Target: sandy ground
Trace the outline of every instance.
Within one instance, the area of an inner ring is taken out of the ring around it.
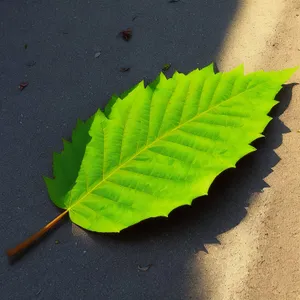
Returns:
[[[205,288],[198,292],[205,299],[223,300],[236,299],[242,300],[251,299],[300,299],[300,167],[300,158],[299,154],[300,144],[299,130],[300,126],[300,86],[295,86],[292,91],[292,101],[280,119],[290,131],[283,134],[283,142],[275,151],[281,160],[273,167],[273,172],[264,179],[270,187],[263,189],[263,193],[256,197],[249,208],[247,217],[242,221],[240,225],[220,236],[221,245],[215,246],[208,246],[209,256],[199,252],[198,258],[200,270],[208,275],[205,279]],[[250,72],[258,69],[275,70],[300,65],[300,1],[270,0],[255,1],[251,0],[241,1],[241,5],[225,39],[223,48],[219,56],[219,65],[222,70],[230,68],[238,63],[244,62],[246,71]],[[299,83],[300,79],[299,70],[290,81]]]
[[[266,129],[266,138],[256,142],[258,150],[240,161],[236,169],[227,171],[213,183],[209,196],[194,202],[192,206],[178,209],[167,219],[150,220],[117,236],[96,235],[82,231],[67,220],[54,232],[13,265],[9,265],[3,250],[16,244],[57,216],[58,210],[50,203],[41,175],[51,175],[51,159],[53,151],[61,151],[61,137],[69,137],[78,117],[85,119],[99,107],[104,107],[110,95],[124,91],[143,78],[153,80],[164,64],[171,63],[170,75],[174,69],[187,72],[216,60],[220,71],[226,71],[244,62],[246,72],[293,67],[300,64],[300,0],[225,0],[186,0],[173,3],[146,0],[116,1],[58,1],[39,0],[15,1],[1,0],[0,5],[0,91],[1,95],[0,134],[0,189],[1,193],[0,218],[1,253],[0,258],[0,292],[2,300],[45,299],[104,299],[121,300],[144,299],[197,300],[300,299],[300,209],[299,158],[298,151],[300,144],[300,86],[288,87],[279,95],[280,105],[273,111],[274,119]],[[127,43],[116,37],[117,32],[128,27],[133,27],[133,39]],[[20,93],[17,88],[19,81],[28,80],[29,86]],[[119,68],[128,66],[132,69],[127,73],[120,73]],[[300,82],[299,70],[290,82]],[[137,267],[151,265],[144,273]]]

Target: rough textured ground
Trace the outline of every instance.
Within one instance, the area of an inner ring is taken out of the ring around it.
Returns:
[[[198,254],[198,267],[205,276],[205,288],[196,289],[203,299],[300,299],[300,162],[299,150],[300,146],[300,86],[294,86],[292,90],[292,100],[287,108],[279,118],[286,126],[282,139],[282,144],[274,149],[280,160],[273,168],[273,172],[264,179],[270,187],[264,188],[262,193],[254,199],[246,217],[240,225],[220,236],[221,245],[207,247],[210,255]],[[227,69],[239,62],[244,62],[247,71],[252,71],[260,69],[273,70],[294,66],[300,64],[300,4],[299,0],[291,1],[274,1],[270,0],[256,1],[249,0],[242,2],[225,38],[223,49],[219,54],[220,69]],[[300,72],[298,71],[290,82],[300,82]],[[265,145],[273,146],[272,135],[266,138]],[[275,121],[270,126],[272,132],[279,128]],[[265,156],[265,160],[270,160],[270,156]],[[279,97],[284,101],[285,96]]]
[[[300,86],[287,87],[279,94],[280,104],[272,113],[275,118],[266,129],[266,138],[256,142],[258,151],[241,160],[236,169],[227,171],[214,182],[209,196],[195,201],[192,207],[184,207],[172,213],[169,219],[152,220],[116,236],[97,235],[84,232],[67,221],[13,266],[8,264],[4,251],[39,229],[59,213],[49,201],[41,175],[51,175],[51,152],[61,150],[61,137],[69,137],[78,117],[85,119],[99,107],[103,107],[111,94],[125,90],[143,78],[151,81],[165,63],[172,63],[171,74],[174,69],[186,72],[216,60],[221,71],[227,70],[243,62],[247,71],[278,69],[300,65],[300,0],[220,1],[186,0],[175,3],[164,1],[55,1],[41,0],[15,1],[1,0],[0,5],[0,102],[0,188],[1,192],[0,221],[1,254],[0,259],[0,283],[1,299],[175,299],[225,300],[238,299],[300,299],[300,188],[299,184],[300,108]],[[127,43],[116,37],[117,32],[128,27],[133,27],[133,39]],[[19,81],[28,80],[29,86],[21,92],[17,89]],[[118,68],[131,66],[130,73],[120,73]],[[143,266],[152,265],[146,272],[138,270],[138,265]],[[290,82],[300,82],[299,70]],[[32,59],[37,63],[33,67],[26,66]],[[100,57],[93,57],[99,51]]]

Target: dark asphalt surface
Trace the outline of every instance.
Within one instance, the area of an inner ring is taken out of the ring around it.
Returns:
[[[252,193],[260,191],[266,185],[263,181],[278,160],[272,149],[281,143],[281,135],[272,134],[274,128],[281,132],[285,131],[279,121],[271,122],[269,138],[260,146],[260,150],[241,161],[237,169],[227,171],[218,178],[212,186],[210,196],[195,201],[192,207],[181,208],[172,213],[169,219],[164,218],[147,221],[118,235],[109,235],[85,233],[67,220],[55,231],[50,234],[20,260],[10,266],[4,251],[22,241],[58,215],[58,210],[49,200],[42,175],[51,176],[52,152],[62,150],[61,137],[69,138],[78,118],[87,119],[99,107],[103,108],[112,94],[124,91],[142,79],[153,80],[166,62],[172,64],[169,75],[176,69],[185,73],[199,67],[204,67],[215,59],[237,7],[237,0],[183,0],[179,2],[126,0],[89,1],[69,0],[64,1],[36,0],[29,1],[1,0],[0,5],[0,109],[0,216],[1,259],[0,266],[0,300],[39,299],[172,299],[197,299],[194,291],[201,288],[201,280],[205,275],[198,270],[194,261],[197,251],[205,251],[204,243],[218,243],[216,236],[236,226],[246,215],[245,207]],[[133,37],[128,43],[117,37],[118,32],[129,27],[133,29]],[[28,81],[29,85],[21,92],[17,88],[20,81]],[[138,265],[145,266],[152,264],[148,271],[138,271]],[[122,73],[118,70],[123,67],[131,67],[130,72]],[[26,66],[31,61],[37,62],[34,66]],[[97,51],[101,53],[98,58],[93,57]]]

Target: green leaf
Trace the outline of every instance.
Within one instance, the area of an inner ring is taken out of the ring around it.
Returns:
[[[49,195],[53,202],[59,207],[64,208],[64,201],[66,197],[70,192],[75,183],[79,170],[85,151],[86,146],[90,140],[90,136],[88,133],[90,129],[94,116],[93,116],[85,122],[78,120],[77,125],[72,135],[72,143],[63,139],[64,149],[61,153],[53,153],[53,172],[54,180],[44,176],[44,179],[48,188]]]
[[[65,151],[54,156],[54,179],[46,179],[49,195],[56,205],[67,210],[73,222],[88,230],[100,232],[117,232],[150,217],[167,216],[176,207],[191,203],[195,198],[207,194],[212,181],[226,169],[234,167],[240,158],[255,150],[250,144],[256,139],[262,136],[262,132],[271,119],[267,114],[276,103],[274,97],[296,69],[273,72],[257,72],[244,76],[242,65],[228,73],[214,73],[212,64],[201,70],[197,69],[187,75],[176,73],[169,80],[161,73],[155,81],[147,87],[141,82],[120,97],[114,96],[105,109],[105,114],[99,110],[85,123],[80,122],[73,134],[71,143],[65,143]]]
[[[66,208],[63,204],[75,183],[82,161],[85,152],[86,146],[90,140],[89,130],[95,115],[93,115],[85,122],[78,119],[76,127],[72,135],[72,142],[69,142],[63,139],[64,149],[61,153],[53,153],[53,173],[54,179],[43,176],[48,189],[49,196],[56,205],[61,208]],[[137,87],[135,85],[134,87],[125,92],[118,97],[114,94],[105,107],[105,113],[108,117],[112,107],[118,99],[122,99]]]

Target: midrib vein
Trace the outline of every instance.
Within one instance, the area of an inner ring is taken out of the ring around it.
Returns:
[[[160,141],[172,133],[188,123],[191,122],[196,119],[207,113],[211,110],[216,108],[225,103],[228,102],[244,93],[248,92],[256,88],[261,85],[265,84],[265,82],[261,82],[255,86],[240,93],[224,101],[198,114],[192,118],[180,124],[171,130],[167,132],[161,136],[157,138],[152,142],[148,144],[122,164],[117,167],[112,171],[97,184],[83,196],[77,200],[74,204],[70,206],[67,210],[68,211],[72,210],[72,208],[82,201],[88,196],[102,184],[110,177],[127,164],[131,162],[133,160],[140,154],[144,151],[148,150],[151,146]]]

